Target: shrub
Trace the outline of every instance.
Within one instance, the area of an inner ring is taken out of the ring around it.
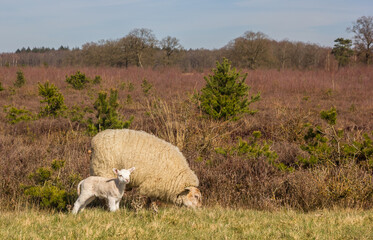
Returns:
[[[8,91],[9,89],[9,94],[13,96],[14,95],[16,94],[16,89],[13,87],[9,87]]]
[[[126,83],[125,82],[121,82],[118,87],[119,89],[123,91],[124,89],[125,91]]]
[[[260,141],[261,135],[261,131],[254,131],[252,135],[248,141],[243,140],[239,137],[237,146],[235,146],[226,149],[222,148],[216,148],[216,152],[225,155],[223,156],[232,155],[236,155],[240,157],[244,157],[247,160],[256,161],[261,158],[265,158],[267,162],[276,168],[282,171],[292,171],[295,169],[277,161],[278,157],[277,153],[271,149],[272,142]]]
[[[133,83],[132,82],[128,82],[128,91],[130,92],[134,91],[135,87]]]
[[[241,115],[246,113],[250,114],[254,114],[256,111],[248,109],[250,104],[259,100],[260,98],[260,92],[254,96],[251,96],[250,101],[248,98],[250,87],[246,85],[245,80],[248,75],[237,72],[235,68],[231,68],[231,62],[224,58],[222,63],[216,62],[216,69],[212,69],[214,75],[205,76],[206,86],[201,90],[201,94],[197,97],[200,102],[200,106],[203,111],[215,119],[221,119],[225,120],[230,119],[234,120],[238,119]]]
[[[35,172],[31,173],[28,177],[34,183],[31,185],[20,185],[25,195],[29,197],[30,200],[37,203],[40,207],[45,208],[50,208],[60,210],[67,210],[67,205],[72,204],[76,196],[75,188],[70,188],[70,186],[75,185],[80,179],[80,177],[78,178],[73,174],[68,177],[71,182],[64,184],[61,180],[59,176],[61,173],[61,171],[65,164],[65,161],[61,160],[53,160],[51,164],[51,168],[39,167]]]
[[[24,74],[20,69],[18,72],[17,70],[17,74],[16,72],[17,76],[16,81],[14,83],[14,87],[19,88],[23,86],[26,82],[26,80],[24,76]]]
[[[373,167],[373,142],[372,140],[366,132],[365,134],[364,132],[362,141],[358,141],[356,140],[351,143],[352,144],[344,144],[342,148],[344,153],[355,161],[359,162],[360,163],[365,162],[367,163],[363,165],[367,165],[369,167]]]
[[[126,101],[127,104],[132,104],[133,102],[132,96],[129,94],[127,94]]]
[[[47,82],[43,84],[39,83],[38,82],[39,96],[43,97],[43,98],[40,102],[41,104],[46,103],[47,105],[42,108],[41,109],[39,115],[42,116],[57,116],[63,113],[67,108],[64,103],[64,99],[63,95],[59,92],[58,88],[53,84]]]
[[[86,113],[93,113],[93,111],[91,108],[87,107],[82,108],[82,107],[75,105],[68,109],[67,114],[69,119],[73,122],[77,122],[82,124],[86,124],[86,122],[85,117]]]
[[[144,78],[142,82],[141,87],[143,91],[144,94],[147,95],[148,95],[153,86],[153,85],[146,80],[146,78]]]
[[[80,72],[81,71],[77,71],[76,74],[69,76],[71,77],[66,76],[66,82],[70,84],[74,89],[80,90],[84,88],[90,81],[86,76],[85,74]]]
[[[1,82],[0,83],[0,91],[3,91],[4,89]]]
[[[328,111],[321,111],[320,114],[321,119],[325,120],[330,125],[334,125],[336,124],[337,116],[337,112],[335,108],[333,107]]]
[[[24,194],[32,198],[32,199],[37,201],[42,208],[55,208],[58,210],[64,210],[66,209],[67,195],[65,190],[60,189],[57,187],[50,184],[45,184],[47,185],[37,186],[33,186],[29,187],[24,190]]]
[[[96,85],[100,84],[102,81],[102,80],[101,76],[98,75],[96,76],[95,77],[92,81],[93,84]]]
[[[341,129],[336,129],[335,126],[337,119],[337,112],[335,108],[331,108],[330,110],[320,112],[321,119],[326,120],[327,126],[323,128],[322,126],[313,126],[309,124],[307,131],[304,137],[305,143],[300,146],[300,148],[308,153],[309,157],[298,157],[298,164],[303,167],[312,167],[321,164],[328,164],[334,166],[353,161],[360,163],[369,167],[373,167],[373,147],[372,140],[365,132],[361,141],[355,140],[351,142],[344,135],[344,131]]]
[[[305,168],[314,166],[318,164],[326,164],[328,163],[334,165],[339,163],[341,159],[340,144],[343,131],[336,131],[334,125],[336,124],[337,116],[337,112],[335,108],[332,108],[328,111],[321,111],[320,114],[321,119],[325,120],[328,125],[325,129],[321,126],[313,126],[307,123],[306,127],[308,127],[304,136],[305,143],[300,146],[302,150],[307,152],[310,155],[307,157],[298,157],[299,162],[298,163],[300,166],[307,167]]]
[[[4,106],[4,112],[7,113],[6,118],[9,123],[14,124],[23,121],[28,121],[33,119],[34,117],[32,113],[28,110],[24,109],[19,109],[15,107],[11,106]]]
[[[118,113],[117,108],[119,107],[118,98],[118,91],[111,89],[109,98],[107,99],[107,92],[100,92],[97,99],[94,104],[94,107],[97,112],[96,115],[97,120],[94,124],[91,118],[88,127],[88,132],[92,134],[96,134],[96,133],[106,129],[115,129],[128,128],[133,121],[133,117],[126,121],[123,121],[121,116]]]

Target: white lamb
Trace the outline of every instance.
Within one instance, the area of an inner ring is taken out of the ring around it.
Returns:
[[[107,199],[108,206],[111,212],[118,210],[120,201],[124,193],[126,184],[130,183],[130,175],[135,169],[135,167],[131,167],[133,168],[119,170],[113,167],[113,171],[118,177],[113,179],[96,176],[91,176],[83,180],[78,184],[77,191],[79,197],[74,204],[74,207],[72,211],[73,214],[77,214],[81,210],[82,210],[91,202],[97,197],[103,199]]]

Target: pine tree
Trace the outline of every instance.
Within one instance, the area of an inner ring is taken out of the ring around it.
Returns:
[[[21,69],[20,71],[19,69],[16,74],[17,74],[17,78],[15,82],[14,81],[14,86],[18,88],[21,88],[26,82],[26,78],[25,80],[24,74]]]
[[[222,63],[216,62],[216,69],[212,70],[214,74],[204,77],[206,84],[202,90],[199,99],[201,103],[201,109],[206,113],[216,119],[221,119],[225,120],[229,119],[236,120],[244,114],[254,114],[256,111],[248,109],[250,104],[259,100],[260,98],[260,92],[253,96],[252,95],[250,101],[248,98],[250,87],[244,82],[248,74],[242,74],[232,67],[230,61],[224,58]]]
[[[355,52],[351,49],[352,43],[352,41],[348,39],[339,38],[334,41],[336,43],[333,48],[331,53],[335,56],[335,58],[338,62],[338,66],[341,67],[348,65],[350,58],[353,54]]]
[[[109,98],[107,99],[107,92],[100,92],[94,104],[94,108],[95,108],[97,112],[96,116],[97,118],[97,122],[93,123],[91,119],[88,125],[88,130],[91,134],[95,134],[100,131],[107,129],[117,129],[128,128],[132,122],[134,118],[130,116],[130,119],[126,121],[122,121],[122,117],[118,113],[117,108],[119,107],[118,98],[118,91],[111,89]]]
[[[70,84],[74,89],[81,90],[85,88],[85,86],[91,81],[86,76],[85,74],[80,72],[81,71],[77,71],[75,75],[71,75],[70,77],[66,76],[66,82]]]
[[[50,82],[45,82],[44,84],[38,83],[39,96],[43,97],[43,100],[39,100],[41,104],[46,103],[47,105],[42,108],[39,114],[41,116],[53,116],[55,117],[63,113],[67,108],[65,104],[64,103],[64,99],[63,95],[59,92],[59,89],[53,84],[48,83]]]

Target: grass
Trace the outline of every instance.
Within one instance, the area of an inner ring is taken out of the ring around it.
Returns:
[[[273,212],[252,210],[236,210],[225,208],[206,208],[196,211],[183,208],[161,208],[158,214],[144,210],[138,212],[122,210],[112,213],[100,208],[90,208],[75,216],[71,214],[42,211],[33,209],[1,212],[0,217],[0,239],[373,239],[371,228],[373,221],[373,210],[366,211],[346,209],[342,210],[323,210],[306,213],[302,213],[291,210],[282,210]]]

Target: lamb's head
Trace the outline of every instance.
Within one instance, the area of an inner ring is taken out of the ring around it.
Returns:
[[[176,203],[179,205],[183,205],[187,207],[195,208],[203,206],[202,205],[202,198],[201,193],[199,189],[195,187],[187,187],[187,188],[177,196]]]
[[[127,184],[130,182],[130,175],[135,169],[135,167],[133,167],[129,169],[123,169],[119,170],[115,168],[113,168],[113,172],[118,176],[116,177],[120,180],[119,181],[124,183]]]

